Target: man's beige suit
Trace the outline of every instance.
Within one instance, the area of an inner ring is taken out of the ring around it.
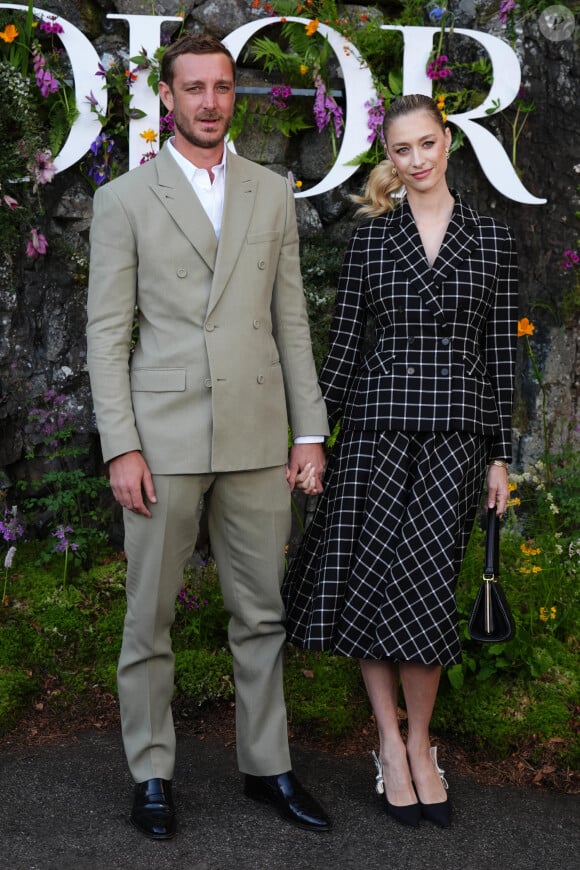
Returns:
[[[326,413],[317,383],[300,275],[298,240],[292,191],[284,178],[228,152],[224,209],[219,245],[212,224],[166,145],[155,159],[98,190],[95,196],[88,309],[88,360],[96,415],[105,461],[133,450],[141,450],[154,476],[157,498],[150,519],[125,511],[128,607],[119,670],[119,683],[124,739],[130,768],[137,783],[153,777],[173,778],[174,740],[170,703],[173,687],[173,658],[169,634],[182,570],[196,540],[201,496],[210,489],[210,537],[230,622],[230,642],[234,656],[239,765],[242,771],[262,776],[290,770],[282,689],[283,612],[279,592],[290,520],[289,489],[284,477],[288,421],[294,436],[328,433]],[[138,313],[138,340],[131,354],[132,324]]]

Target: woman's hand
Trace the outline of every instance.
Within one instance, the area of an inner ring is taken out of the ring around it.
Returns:
[[[487,477],[487,502],[488,508],[496,507],[498,517],[502,517],[505,512],[508,498],[509,498],[508,477],[508,470],[500,465],[490,464],[488,468]]]

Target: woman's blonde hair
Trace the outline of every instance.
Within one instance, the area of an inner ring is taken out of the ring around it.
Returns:
[[[393,163],[387,158],[374,167],[367,179],[362,195],[351,195],[352,201],[358,203],[361,207],[356,211],[356,216],[369,217],[379,216],[393,209],[397,203],[394,194],[399,193],[403,186],[401,180],[397,174]],[[411,94],[396,98],[388,107],[385,113],[383,124],[383,131],[385,143],[387,139],[388,129],[393,120],[403,115],[419,110],[424,110],[430,113],[441,128],[445,132],[445,123],[436,102],[428,96],[420,94]]]

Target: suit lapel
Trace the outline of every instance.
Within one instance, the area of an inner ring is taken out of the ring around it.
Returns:
[[[209,303],[208,312],[216,305],[224,290],[237,262],[241,248],[246,242],[247,232],[254,207],[257,191],[257,181],[248,170],[248,163],[240,160],[235,153],[228,151],[227,158],[224,206],[218,251]]]
[[[386,243],[388,248],[396,257],[398,265],[408,278],[410,291],[418,293],[437,321],[442,323],[445,319],[438,290],[441,282],[455,272],[460,264],[478,244],[472,229],[477,220],[473,212],[456,197],[456,205],[440,250],[432,267],[428,263],[418,231],[408,203],[405,199],[392,215],[392,232],[387,236]]]
[[[190,184],[171,155],[166,144],[154,160],[158,176],[158,185],[152,185],[153,191],[165,207],[173,219],[212,271],[215,267],[218,244],[212,224]]]

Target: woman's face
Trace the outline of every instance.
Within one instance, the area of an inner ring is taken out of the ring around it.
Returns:
[[[401,180],[409,191],[425,192],[433,190],[442,185],[446,186],[445,175],[447,167],[446,149],[451,146],[451,134],[448,128],[443,130],[427,109],[418,109],[393,119],[390,123],[386,132],[387,155],[394,165]]]

